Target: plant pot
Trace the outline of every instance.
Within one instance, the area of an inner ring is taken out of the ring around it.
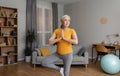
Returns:
[[[25,61],[27,62],[31,62],[31,56],[25,56]]]

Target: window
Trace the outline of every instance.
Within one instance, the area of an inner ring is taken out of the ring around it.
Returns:
[[[44,46],[48,45],[48,41],[51,35],[52,31],[52,9],[47,8],[43,8],[37,7],[37,29],[38,41],[38,45],[39,43],[38,47],[43,46]]]

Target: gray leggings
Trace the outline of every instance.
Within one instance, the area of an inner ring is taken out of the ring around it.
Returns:
[[[60,67],[55,65],[54,62],[60,59],[64,60],[63,61],[64,67],[64,76],[69,76],[69,73],[72,61],[73,57],[73,54],[71,53],[63,55],[61,55],[57,53],[53,53],[53,54],[45,58],[41,61],[41,65],[45,67],[53,68],[54,69],[60,71]]]

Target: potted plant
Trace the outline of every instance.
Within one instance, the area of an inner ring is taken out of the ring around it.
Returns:
[[[33,48],[33,43],[36,39],[35,33],[34,30],[29,31],[31,30],[26,31],[28,32],[26,36],[26,41],[27,45],[25,49],[25,60],[26,62],[30,62],[31,60],[32,48],[33,50],[32,46]],[[29,45],[28,46],[28,44],[29,44]]]
[[[32,49],[32,45],[35,40],[36,40],[35,31],[33,30],[29,31],[31,30],[28,30],[28,35],[27,33],[26,39],[27,43],[30,43],[31,50]]]
[[[30,62],[31,60],[31,56],[32,50],[28,47],[26,47],[25,50],[25,60],[26,62]]]

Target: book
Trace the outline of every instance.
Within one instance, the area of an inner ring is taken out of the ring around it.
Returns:
[[[3,64],[4,63],[0,62],[0,66],[3,66]]]
[[[0,28],[2,25],[2,21],[0,19]]]
[[[7,17],[7,15],[6,11],[3,11],[3,17]]]
[[[1,14],[2,12],[0,7],[0,9],[0,16],[1,18]]]
[[[11,17],[13,18],[17,18],[17,12],[16,12],[12,14]]]

